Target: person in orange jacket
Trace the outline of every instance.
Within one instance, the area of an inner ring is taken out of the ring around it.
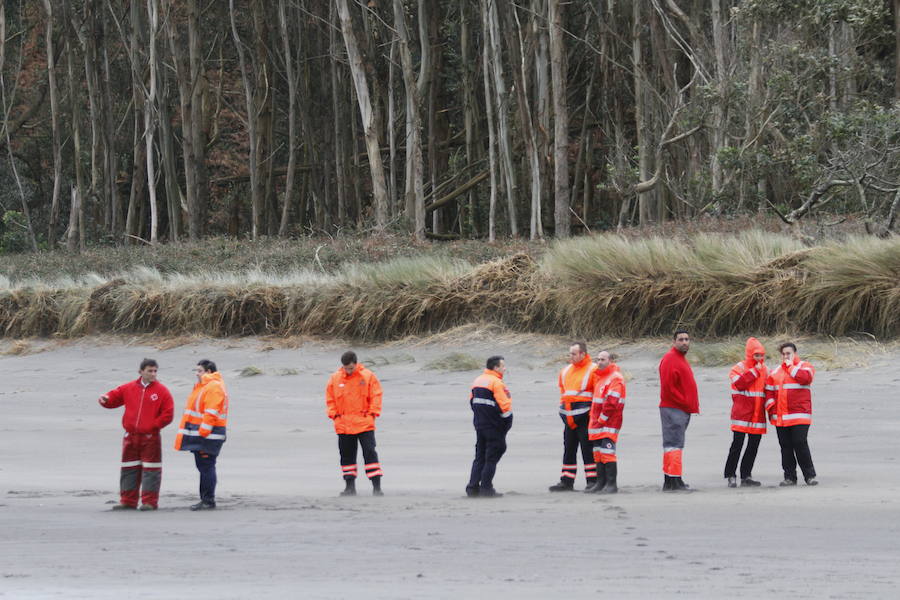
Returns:
[[[606,494],[617,493],[617,465],[616,446],[623,419],[623,412],[626,395],[625,380],[618,366],[613,362],[609,351],[600,351],[596,357],[597,369],[588,429],[588,435],[593,444],[593,453],[594,461],[597,466],[597,477],[595,485],[587,488],[584,492]]]
[[[375,429],[375,419],[380,417],[382,408],[382,390],[380,382],[373,372],[358,363],[356,353],[347,350],[341,357],[342,367],[332,374],[326,387],[326,405],[328,418],[333,420],[338,439],[341,468],[346,487],[339,495],[344,496],[356,495],[355,481],[357,476],[357,446],[361,447],[365,464],[365,472],[373,486],[373,495],[382,496],[381,481],[383,473],[376,450]]]
[[[729,375],[732,396],[731,427],[733,438],[725,465],[724,474],[730,488],[737,487],[737,468],[745,438],[748,438],[747,446],[740,464],[740,486],[759,486],[760,482],[752,479],[751,475],[761,438],[766,433],[765,402],[765,384],[769,373],[765,363],[765,348],[755,337],[749,337],[745,347],[745,359],[732,367]]]
[[[145,359],[140,363],[138,379],[122,385],[99,397],[99,404],[105,408],[112,409],[125,405],[122,423],[125,432],[123,440],[120,479],[120,502],[112,510],[136,509],[140,496],[141,504],[140,510],[157,510],[162,470],[160,430],[173,421],[173,399],[168,389],[157,380],[158,364],[154,359]]]
[[[559,414],[564,424],[563,437],[564,446],[562,470],[559,483],[549,487],[550,492],[573,491],[577,471],[577,453],[580,445],[588,488],[596,483],[597,467],[593,460],[593,453],[591,443],[588,438],[588,421],[592,403],[596,366],[592,361],[584,342],[576,342],[569,347],[569,364],[559,373],[558,382],[560,393]]]
[[[690,365],[686,358],[690,345],[690,335],[686,330],[680,329],[675,332],[673,346],[664,356],[659,364],[660,386],[660,410],[663,444],[663,463],[664,481],[662,492],[689,491],[689,486],[682,480],[682,456],[685,443],[685,434],[692,414],[699,414],[699,401],[697,385]]]
[[[811,387],[815,374],[815,368],[809,363],[798,358],[796,344],[790,342],[779,345],[782,363],[770,373],[765,385],[766,399],[766,407],[771,424],[775,426],[781,448],[782,464],[785,479],[780,483],[781,487],[797,485],[797,469],[798,462],[807,485],[813,486],[818,484],[807,438],[811,422]]]
[[[217,482],[216,464],[217,458],[226,439],[229,399],[224,383],[215,363],[205,359],[199,361],[194,370],[197,382],[187,400],[174,446],[176,450],[189,451],[194,454],[195,463],[200,475],[199,492],[201,501],[189,507],[192,511],[216,509],[215,493]]]
[[[498,497],[503,495],[496,492],[493,486],[493,480],[498,462],[507,449],[506,436],[512,425],[513,417],[510,393],[502,379],[506,369],[504,358],[498,355],[487,358],[485,371],[473,381],[470,398],[470,406],[473,413],[473,423],[476,433],[476,448],[466,492],[468,497]]]

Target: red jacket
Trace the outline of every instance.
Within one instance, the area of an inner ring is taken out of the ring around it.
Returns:
[[[105,402],[99,401],[102,407],[112,409],[124,405],[125,409],[122,420],[122,425],[126,432],[133,433],[156,433],[173,421],[173,399],[168,389],[162,384],[157,381],[152,382],[145,389],[140,378],[122,385],[110,391],[105,396],[109,399]]]
[[[766,407],[771,423],[778,427],[785,427],[804,424],[811,424],[811,386],[815,373],[814,367],[809,363],[801,360],[795,355],[793,362],[788,368],[782,363],[768,377],[765,388],[766,396]]]
[[[596,370],[597,381],[594,388],[592,406],[590,413],[589,428],[589,439],[593,440],[608,438],[616,442],[622,424],[624,404],[626,393],[625,382],[618,365],[610,364],[605,368]]]
[[[755,338],[751,337],[747,341],[745,349],[745,360],[734,365],[729,375],[731,383],[731,391],[733,404],[731,414],[731,431],[753,434],[766,434],[766,423],[764,406],[765,400],[765,385],[768,375],[768,371],[764,363],[758,368],[753,357],[755,353],[765,354],[765,350],[762,344]]]
[[[684,355],[673,346],[664,356],[659,364],[661,407],[667,407],[676,408],[691,414],[699,414],[699,403],[697,387],[691,367]]]
[[[343,368],[339,368],[330,378],[326,388],[326,400],[327,416],[334,421],[336,434],[357,434],[375,429],[375,419],[381,415],[382,405],[382,389],[379,381],[373,372],[358,363],[353,373],[348,376]]]

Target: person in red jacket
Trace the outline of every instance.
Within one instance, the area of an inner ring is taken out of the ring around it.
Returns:
[[[766,397],[766,407],[771,423],[775,426],[781,448],[782,464],[785,479],[779,484],[783,486],[792,486],[797,484],[797,475],[796,470],[798,462],[807,484],[813,486],[818,484],[807,438],[811,420],[811,385],[815,375],[815,368],[809,363],[798,358],[796,344],[788,342],[780,345],[779,350],[781,354],[782,362],[767,378],[765,389]]]
[[[762,435],[766,433],[766,426],[764,405],[765,399],[765,384],[769,373],[765,364],[765,348],[755,337],[749,337],[745,347],[745,359],[732,367],[729,375],[733,405],[731,413],[731,429],[733,433],[733,439],[725,465],[724,474],[730,488],[737,487],[736,471],[745,437],[749,439],[740,465],[741,486],[757,486],[761,484],[751,477],[753,467]]]
[[[617,493],[617,465],[616,446],[623,419],[623,412],[626,395],[625,380],[618,366],[613,362],[609,351],[600,351],[596,357],[597,361],[596,382],[594,389],[588,429],[589,438],[594,444],[594,461],[597,466],[597,479],[594,486],[587,488],[585,492],[606,494]]]
[[[699,403],[697,387],[691,367],[685,357],[690,347],[690,334],[684,330],[677,330],[674,335],[674,345],[662,359],[659,365],[661,402],[659,406],[661,418],[663,443],[663,464],[664,480],[663,491],[686,491],[690,487],[682,480],[682,455],[685,442],[685,434],[692,414],[699,414]]]
[[[144,359],[139,366],[139,378],[118,387],[99,397],[99,404],[105,408],[112,409],[125,405],[122,423],[125,432],[123,440],[120,479],[120,502],[112,510],[136,509],[140,498],[142,510],[156,510],[158,506],[162,467],[160,430],[173,421],[173,399],[168,389],[157,381],[158,363],[152,359]]]
[[[381,415],[382,405],[382,389],[378,378],[369,370],[357,362],[357,355],[352,351],[347,351],[341,357],[342,367],[332,374],[326,387],[326,405],[328,418],[333,420],[338,439],[341,466],[345,487],[340,496],[356,495],[355,480],[357,476],[357,447],[361,446],[365,465],[365,472],[373,486],[373,495],[382,496],[381,481],[383,473],[376,450],[375,429],[375,419]]]

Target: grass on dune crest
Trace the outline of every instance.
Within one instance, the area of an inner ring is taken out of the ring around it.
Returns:
[[[221,269],[168,273],[140,264],[118,274],[64,276],[55,281],[0,279],[0,332],[9,337],[46,336],[72,337],[98,332],[159,333],[170,335],[320,335],[369,340],[399,339],[411,335],[431,335],[472,323],[493,323],[516,331],[560,334],[588,338],[669,335],[676,326],[686,326],[698,336],[763,335],[786,331],[835,336],[867,334],[882,338],[900,337],[900,239],[855,238],[806,249],[791,237],[755,231],[728,236],[704,233],[689,238],[651,237],[636,239],[613,235],[599,235],[556,242],[537,261],[528,254],[515,253],[487,262],[473,263],[455,256],[425,253],[374,263],[348,263],[327,273],[319,269],[225,271]]]

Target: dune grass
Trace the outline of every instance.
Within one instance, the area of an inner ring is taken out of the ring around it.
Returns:
[[[168,273],[141,264],[117,273],[66,275],[57,278],[0,278],[0,332],[7,337],[51,336],[70,337],[106,332],[154,333],[178,336],[311,335],[378,341],[433,334],[471,323],[490,323],[518,331],[552,333],[582,338],[664,336],[680,325],[703,336],[766,335],[783,332],[832,336],[868,335],[883,339],[900,337],[900,239],[853,238],[807,249],[790,237],[755,230],[728,236],[705,233],[686,239],[660,237],[630,238],[614,235],[583,237],[553,243],[538,260],[523,252],[484,262],[473,262],[454,255],[422,253],[374,263],[348,262],[329,272],[317,268],[229,271],[218,269]]]

